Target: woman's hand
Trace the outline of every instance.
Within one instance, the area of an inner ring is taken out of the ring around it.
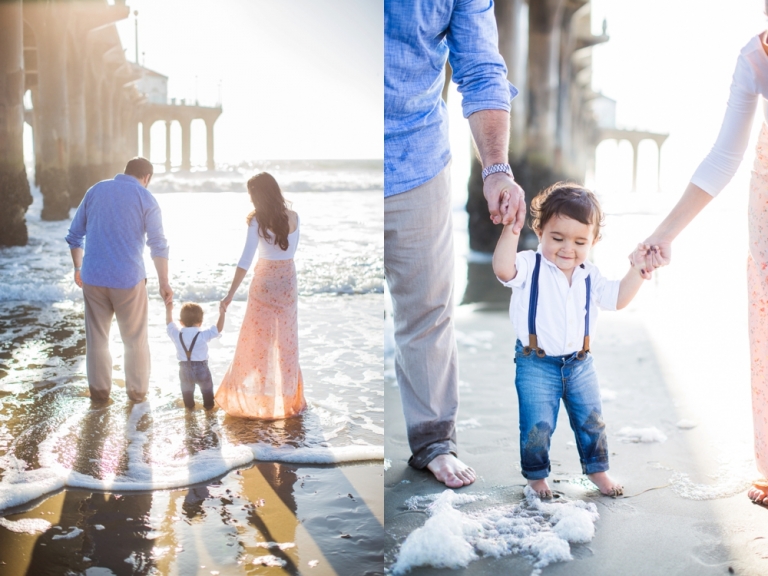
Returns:
[[[227,309],[229,305],[232,301],[233,299],[233,295],[229,294],[223,299],[220,302],[220,311],[226,313]]]

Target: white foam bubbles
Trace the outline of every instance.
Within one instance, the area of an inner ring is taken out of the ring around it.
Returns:
[[[628,443],[664,443],[668,437],[655,427],[642,428],[624,427],[619,430],[616,436],[620,441]]]
[[[425,508],[430,517],[424,526],[411,533],[403,544],[392,572],[396,575],[405,573],[418,566],[428,566],[458,568],[467,566],[471,561],[481,556],[501,557],[516,554],[524,555],[537,570],[552,563],[571,560],[570,543],[587,543],[592,540],[599,515],[594,504],[577,501],[542,502],[530,487],[525,487],[525,501],[512,506],[495,506],[485,510],[476,510],[462,513],[455,507],[483,499],[483,495],[458,495],[449,489],[437,496],[418,496],[407,499],[406,506],[410,509],[421,509],[428,501],[434,501]]]
[[[250,445],[253,455],[257,461],[272,461],[299,464],[336,464],[341,463],[384,459],[384,446],[364,445],[356,445],[321,447],[301,447],[297,448],[287,447],[276,447],[264,445]]]
[[[52,536],[52,540],[63,539],[72,539],[78,536],[84,532],[81,528],[74,527],[70,527],[71,529],[69,533],[59,534]]]
[[[694,500],[709,500],[730,497],[745,491],[751,486],[755,470],[754,461],[750,459],[738,462],[721,462],[716,472],[708,476],[712,479],[712,483],[694,483],[688,474],[683,472],[675,472],[670,479],[670,483],[674,492],[684,498]]]
[[[12,532],[18,533],[35,534],[45,532],[52,527],[51,523],[43,519],[37,519],[27,518],[15,521],[9,520],[5,518],[0,518],[0,526]]]

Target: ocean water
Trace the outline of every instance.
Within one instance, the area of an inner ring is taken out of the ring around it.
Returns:
[[[163,211],[164,229],[170,245],[170,277],[176,302],[197,301],[205,311],[204,325],[217,322],[218,302],[228,290],[245,238],[247,213],[252,209],[244,185],[248,176],[265,169],[274,174],[301,219],[301,239],[295,259],[298,277],[300,358],[309,408],[301,417],[271,423],[233,419],[219,410],[207,415],[197,392],[197,410],[188,414],[181,403],[174,346],[165,333],[164,306],[157,293],[157,282],[147,250],[146,259],[150,305],[149,329],[152,365],[148,402],[136,405],[127,402],[124,387],[123,349],[115,322],[111,334],[114,382],[111,405],[91,410],[85,371],[85,343],[82,294],[73,281],[69,251],[64,240],[70,222],[41,222],[42,198],[37,190],[27,216],[30,238],[28,247],[0,248],[0,510],[19,506],[65,486],[124,491],[181,487],[209,480],[255,460],[303,464],[326,464],[383,459],[383,391],[381,321],[383,306],[383,213],[381,165],[375,162],[291,162],[242,165],[208,173],[158,175],[150,186]],[[231,360],[246,305],[249,273],[229,309],[223,336],[210,344],[209,363],[216,387]]]

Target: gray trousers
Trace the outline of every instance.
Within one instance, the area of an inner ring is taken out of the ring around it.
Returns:
[[[126,379],[126,391],[129,399],[135,402],[143,402],[149,386],[150,358],[148,339],[148,300],[145,279],[129,289],[118,289],[82,284],[85,306],[86,350],[86,367],[91,399],[95,401],[102,401],[108,399],[112,383],[112,360],[109,348],[109,334],[113,317],[116,317],[124,347],[124,364]]]
[[[430,181],[412,190],[385,198],[385,275],[393,302],[396,347],[395,366],[412,456],[409,462],[415,468],[423,468],[437,455],[451,453],[456,455],[456,439],[455,424],[458,407],[458,361],[453,327],[454,265],[449,166],[443,171]]]

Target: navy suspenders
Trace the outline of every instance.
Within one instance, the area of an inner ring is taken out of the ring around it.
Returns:
[[[528,323],[529,337],[529,345],[523,348],[523,354],[527,356],[534,350],[538,357],[544,357],[546,354],[544,350],[538,347],[536,331],[536,316],[538,299],[539,279],[539,275],[541,263],[541,253],[535,253],[536,261],[531,280],[531,287],[529,305]],[[591,284],[591,279],[589,275],[585,278],[586,286],[586,297],[585,332],[582,350],[577,353],[577,358],[582,361],[590,350],[589,324],[590,316]]]
[[[200,333],[199,331],[194,337],[188,350],[185,345],[182,336],[181,331],[179,334],[179,339],[182,347],[186,355],[188,362],[191,362],[191,356],[197,339]]]

